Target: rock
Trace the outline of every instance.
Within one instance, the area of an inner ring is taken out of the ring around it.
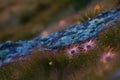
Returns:
[[[57,47],[62,47],[60,46],[64,47],[73,43],[77,43],[88,39],[94,37],[92,38],[96,38],[100,31],[101,31],[110,26],[111,26],[115,25],[117,21],[120,21],[120,8],[119,8],[115,10],[109,10],[111,11],[104,12],[98,15],[97,17],[80,24],[75,24],[68,26],[69,27],[63,30],[58,31],[54,33],[52,33],[46,36],[38,37],[32,40],[28,40],[22,41],[21,40],[17,42],[8,41],[4,43],[0,44],[0,65],[8,63],[15,60],[12,59],[16,56],[20,58],[18,59],[25,59],[20,56],[25,56],[30,54],[34,49],[35,48],[40,48],[41,51],[51,50],[56,51],[57,49]]]

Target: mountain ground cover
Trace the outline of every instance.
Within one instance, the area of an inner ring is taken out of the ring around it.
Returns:
[[[120,42],[119,44],[120,36],[120,23],[119,23],[114,26],[114,27],[107,29],[99,34],[99,38],[98,36],[99,41],[97,42],[96,43],[96,47],[88,52],[81,52],[77,55],[76,55],[71,58],[62,50],[60,49],[58,53],[56,54],[51,53],[53,52],[44,52],[36,51],[31,54],[33,55],[28,56],[28,60],[24,61],[20,61],[6,65],[0,67],[0,80],[109,80],[109,79],[113,74],[114,73],[119,70],[120,66],[119,64],[120,62],[119,58],[120,54]],[[83,1],[84,5],[78,6],[81,5],[77,3],[76,4],[77,0],[71,1],[72,2],[66,0],[58,2],[54,0],[49,1],[49,0],[42,1],[39,3],[34,2],[34,0],[27,1],[23,2],[18,0],[14,1],[14,0],[9,1],[11,2],[5,3],[0,8],[1,13],[10,9],[7,8],[10,8],[16,4],[22,5],[26,5],[27,3],[28,7],[33,3],[38,5],[34,6],[34,4],[32,9],[33,10],[27,10],[29,9],[19,11],[22,12],[16,17],[20,17],[19,18],[17,25],[19,25],[20,26],[16,26],[16,24],[12,24],[12,22],[10,22],[11,25],[6,25],[2,23],[1,25],[5,26],[6,27],[1,27],[0,36],[0,41],[3,42],[7,40],[12,40],[16,41],[20,39],[31,39],[37,35],[39,35],[40,31],[44,30],[46,26],[52,23],[61,16],[68,15],[68,13],[63,9],[67,4],[67,9],[69,6],[68,12],[74,13],[78,11],[81,11],[82,15],[81,14],[77,20],[74,16],[71,19],[70,24],[74,23],[76,21],[84,22],[90,18],[94,17],[98,14],[103,11],[107,11],[107,10],[116,8],[120,5],[119,0],[117,1],[119,2],[114,2],[111,0],[108,2],[107,0],[97,4],[98,10],[99,8],[98,12],[91,11],[89,10],[94,10],[93,5],[94,4],[96,5],[96,3],[92,3],[91,4],[89,8],[85,7],[88,1],[86,0],[80,0]],[[105,65],[107,64],[103,62],[101,62],[101,57],[105,52],[109,52],[110,49],[115,56],[115,57],[108,59],[109,64]],[[113,3],[113,6],[109,5],[111,6],[109,7],[104,4]],[[33,29],[36,27],[34,27],[37,23],[37,29]],[[71,10],[71,5],[73,9],[74,11]],[[41,27],[38,27],[39,23]],[[8,22],[9,23],[9,19]]]

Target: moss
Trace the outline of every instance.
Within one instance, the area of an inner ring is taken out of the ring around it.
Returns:
[[[108,46],[117,47],[115,46],[119,45],[120,35],[120,24],[115,25],[117,26],[112,27],[101,33],[99,37],[100,39],[100,44],[103,46]]]
[[[0,36],[0,42],[3,42],[8,40],[10,40],[8,39],[13,37],[13,34],[9,33],[5,33],[4,35]]]
[[[69,59],[65,53],[61,52],[59,54],[55,54],[55,55],[51,53],[49,54],[45,54],[38,52],[40,53],[33,53],[37,55],[32,55],[31,60],[29,61],[24,62],[26,63],[20,63],[22,64],[15,63],[12,65],[6,65],[9,67],[4,67],[4,68],[6,71],[10,69],[9,73],[6,75],[7,78],[7,75],[8,75],[10,79],[12,78],[12,80],[16,79],[16,77],[12,77],[10,78],[10,76],[14,76],[14,73],[19,73],[18,77],[17,75],[17,80],[40,80],[38,79],[43,80],[49,80],[47,79],[51,80],[51,76],[53,76],[53,74],[56,74],[57,79],[60,80],[65,80],[64,77],[67,76],[67,73],[73,74],[73,72],[83,67],[87,67],[88,62],[89,63],[93,63],[94,61],[95,55],[91,53],[89,56],[89,53],[87,57],[87,55],[79,55],[77,58],[77,56],[72,59]],[[1,75],[6,74],[5,72],[0,72]],[[49,65],[49,62],[52,61],[52,65]],[[14,72],[14,68],[16,69]],[[0,79],[4,79],[3,77]],[[12,66],[12,71],[11,69]],[[19,70],[20,67],[20,72]],[[5,79],[7,80],[9,79]]]
[[[84,14],[82,14],[79,20],[81,21],[79,22],[86,22],[84,21],[89,20],[95,17],[98,13],[96,13],[92,11],[89,11]]]

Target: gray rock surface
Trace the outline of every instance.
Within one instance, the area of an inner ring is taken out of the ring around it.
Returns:
[[[38,37],[32,40],[21,41],[21,40],[17,42],[7,41],[1,44],[0,45],[0,65],[1,65],[15,61],[14,59],[17,55],[19,61],[23,55],[24,56],[29,55],[34,49],[39,47],[41,49],[39,50],[45,51],[43,50],[48,50],[60,47],[64,47],[73,43],[77,43],[88,39],[93,37],[97,37],[98,33],[108,27],[112,26],[116,24],[116,22],[120,21],[120,8],[119,8],[115,10],[109,10],[111,11],[104,12],[98,15],[97,17],[87,21],[81,24],[75,24],[68,26],[69,27],[63,30],[52,33],[46,36],[40,37]]]

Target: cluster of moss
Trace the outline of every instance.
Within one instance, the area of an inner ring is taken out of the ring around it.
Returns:
[[[81,69],[85,69],[90,67],[90,65],[96,65],[97,58],[97,54],[92,51],[90,53],[86,55],[87,54],[82,54],[71,59],[66,55],[65,54],[64,52],[61,52],[57,54],[48,53],[44,53],[40,52],[34,53],[33,54],[30,58],[31,58],[30,61],[20,62],[12,63],[8,65],[6,65],[2,67],[1,67],[0,71],[1,77],[0,79],[5,80],[11,79],[14,80],[55,80],[53,79],[58,80],[65,80],[70,76],[68,75],[73,75],[76,73],[74,72]]]
[[[65,80],[71,78],[79,80],[84,79],[84,80],[88,80],[88,78],[91,80],[100,80],[100,79],[104,80],[109,75],[116,70],[119,69],[119,59],[116,61],[112,67],[112,69],[108,71],[105,71],[103,76],[101,76],[101,77],[96,74],[98,69],[97,68],[101,66],[102,67],[103,67],[100,63],[100,59],[101,53],[105,52],[104,51],[104,48],[110,45],[119,57],[119,51],[120,53],[119,46],[120,42],[119,44],[120,37],[119,32],[120,34],[120,26],[118,23],[116,26],[108,29],[102,32],[101,33],[99,36],[99,40],[100,40],[97,44],[95,49],[88,51],[90,52],[85,53],[81,53],[75,56],[72,57],[74,58],[69,58],[66,54],[66,53],[61,50],[61,51],[55,54],[54,54],[51,52],[36,52],[32,55],[27,58],[31,60],[24,61],[20,61],[13,63],[7,64],[9,65],[5,65],[2,67],[0,67],[0,72],[1,76],[0,79],[3,80],[10,80],[8,79],[15,80]],[[103,69],[101,68],[100,68],[101,70]]]
[[[100,43],[98,43],[102,46],[110,46],[116,48],[118,47],[120,43],[119,44],[120,36],[120,24],[117,24],[117,26],[111,27],[100,34],[99,40],[100,38]]]

